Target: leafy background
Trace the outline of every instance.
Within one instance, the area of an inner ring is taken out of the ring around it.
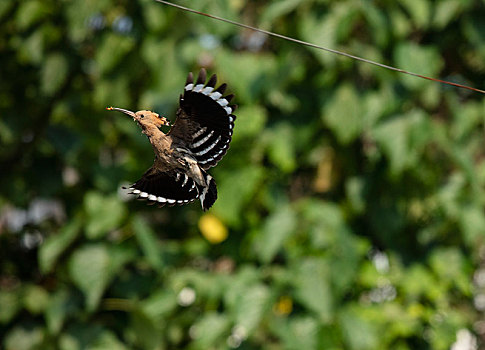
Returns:
[[[169,8],[148,0],[60,0],[4,0],[0,2],[0,208],[0,349],[43,349],[447,349],[479,349],[485,341],[485,155],[484,132],[485,101],[481,95],[392,72]],[[197,9],[421,73],[485,88],[485,3],[480,0],[345,0],[217,1],[184,2]],[[152,109],[173,119],[186,74],[204,67],[228,83],[240,107],[232,147],[220,165],[211,171],[219,186],[219,199],[211,210],[203,214],[198,203],[183,207],[157,209],[129,199],[119,187],[135,180],[153,163],[152,148],[131,119],[103,109],[111,105],[132,109]]]

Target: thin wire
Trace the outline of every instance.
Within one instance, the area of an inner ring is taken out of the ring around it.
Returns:
[[[190,8],[179,5],[163,0],[154,0],[157,2],[183,10],[189,12],[205,16],[217,20],[241,27],[266,34],[272,36],[300,44],[332,53],[350,58],[397,72],[406,74],[424,79],[458,87],[485,94],[485,90],[478,89],[473,87],[429,77],[377,62],[353,55],[333,49],[328,48],[307,42],[297,39],[254,27],[248,25],[213,15],[204,13]]]

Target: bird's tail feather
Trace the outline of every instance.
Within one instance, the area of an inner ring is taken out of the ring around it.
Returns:
[[[207,186],[197,186],[199,190],[199,197],[201,204],[203,210],[205,211],[209,209],[213,205],[217,198],[217,189],[215,181],[210,175],[205,172],[203,172],[206,182]]]

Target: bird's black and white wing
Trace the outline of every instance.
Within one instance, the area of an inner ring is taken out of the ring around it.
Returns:
[[[201,168],[206,169],[216,165],[221,158],[225,155],[229,147],[231,141],[236,117],[233,113],[238,106],[229,104],[234,95],[223,96],[227,85],[223,84],[216,88],[217,77],[214,73],[206,84],[206,71],[202,68],[197,80],[194,84],[193,74],[189,73],[184,89],[184,93],[180,97],[180,106],[177,112],[177,118],[168,135],[175,139],[181,140],[183,144],[190,152],[198,162]]]
[[[170,206],[190,203],[199,198],[203,209],[206,210],[210,208],[217,198],[217,191],[215,182],[212,177],[204,172],[208,186],[204,187],[198,186],[194,180],[185,173],[177,170],[161,171],[155,167],[152,167],[137,181],[128,188],[131,194],[137,195],[139,199],[143,199],[160,206],[168,205]]]

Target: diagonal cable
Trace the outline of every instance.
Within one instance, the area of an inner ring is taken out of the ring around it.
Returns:
[[[480,89],[444,80],[433,78],[384,64],[367,59],[330,48],[328,48],[304,41],[283,35],[234,21],[217,16],[205,13],[186,7],[163,0],[154,0],[157,2],[183,10],[189,12],[205,16],[217,20],[248,29],[262,33],[285,40],[332,53],[350,58],[397,72],[406,74],[424,79],[441,83],[485,94],[485,90]]]

